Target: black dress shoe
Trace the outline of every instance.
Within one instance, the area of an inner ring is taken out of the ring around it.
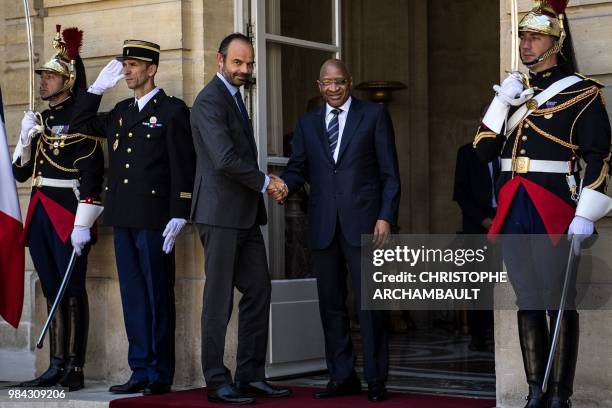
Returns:
[[[327,385],[326,389],[318,392],[314,394],[314,398],[318,399],[325,398],[329,398],[342,396],[355,395],[361,393],[361,384],[356,376],[354,376],[343,382],[330,381]]]
[[[136,380],[130,378],[126,383],[118,385],[114,385],[109,388],[109,392],[116,394],[125,394],[138,393],[143,391],[148,384],[148,380]]]
[[[284,388],[278,388],[273,386],[265,381],[257,381],[255,382],[246,383],[240,382],[236,382],[236,387],[240,393],[250,397],[276,398],[281,397],[288,397],[291,393],[290,389]]]
[[[368,400],[372,402],[379,402],[384,401],[387,397],[385,383],[372,383],[368,385]]]
[[[208,399],[210,402],[230,404],[237,405],[241,405],[252,404],[256,401],[254,398],[241,394],[235,387],[229,384],[226,384],[214,390],[208,390]]]
[[[157,382],[149,382],[147,386],[143,389],[142,394],[145,395],[157,395],[171,392],[171,388],[170,384],[163,383]]]

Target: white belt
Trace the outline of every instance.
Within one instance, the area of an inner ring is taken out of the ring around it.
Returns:
[[[80,195],[78,187],[80,186],[78,179],[61,179],[45,178],[41,176],[36,176],[32,181],[32,187],[46,187],[67,188],[71,188],[75,194],[78,200]]]
[[[501,171],[513,171],[517,173],[539,172],[546,173],[557,173],[566,174],[575,172],[577,170],[576,165],[572,166],[571,161],[534,160],[527,157],[519,156],[514,159],[514,167],[512,159],[501,159]]]

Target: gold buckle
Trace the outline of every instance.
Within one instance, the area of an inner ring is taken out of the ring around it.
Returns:
[[[43,182],[43,177],[41,176],[37,176],[33,179],[32,184],[33,185],[31,186],[40,188],[42,186]]]
[[[521,156],[522,157],[516,157],[513,162],[513,171],[516,173],[523,174],[528,172],[529,171],[530,163],[530,158]]]

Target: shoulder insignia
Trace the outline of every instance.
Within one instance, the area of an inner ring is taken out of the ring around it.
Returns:
[[[583,79],[583,80],[591,82],[600,88],[606,87],[605,86],[605,85],[599,81],[595,79],[588,77],[584,76],[583,74],[579,73],[576,72],[575,75]]]

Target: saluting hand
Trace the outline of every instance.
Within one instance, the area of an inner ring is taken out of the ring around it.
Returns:
[[[106,91],[114,87],[120,80],[124,78],[123,69],[123,65],[119,60],[113,59],[104,67],[91,87],[89,88],[88,92],[93,93],[98,95],[102,95]]]

